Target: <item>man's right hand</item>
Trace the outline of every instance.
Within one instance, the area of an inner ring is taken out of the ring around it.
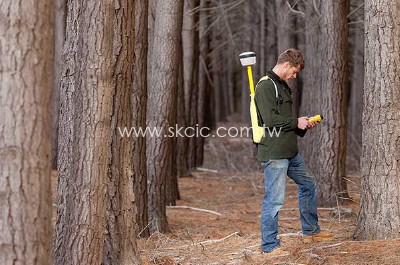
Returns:
[[[308,121],[308,117],[299,117],[298,119],[298,123],[297,127],[302,130],[305,130],[306,129],[308,124],[309,124]]]

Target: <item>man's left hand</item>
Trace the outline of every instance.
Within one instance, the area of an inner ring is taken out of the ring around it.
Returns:
[[[309,129],[310,129],[316,126],[318,122],[309,122],[306,128]]]

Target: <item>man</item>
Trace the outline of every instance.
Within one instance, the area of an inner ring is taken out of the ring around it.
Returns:
[[[263,124],[267,128],[262,140],[258,147],[257,157],[264,169],[264,186],[265,192],[263,200],[261,219],[261,250],[272,255],[284,255],[289,253],[280,247],[280,242],[278,238],[278,211],[283,206],[287,176],[294,180],[299,188],[299,208],[303,234],[306,236],[305,241],[309,241],[333,238],[333,235],[326,232],[321,232],[318,222],[316,192],[316,179],[308,169],[298,151],[297,136],[303,137],[308,129],[314,127],[316,123],[308,121],[308,117],[294,117],[292,113],[292,107],[291,90],[286,82],[292,78],[296,78],[298,73],[304,68],[304,61],[301,51],[294,49],[288,49],[280,55],[274,68],[266,73],[269,78],[264,78],[256,85],[255,99],[258,111]]]

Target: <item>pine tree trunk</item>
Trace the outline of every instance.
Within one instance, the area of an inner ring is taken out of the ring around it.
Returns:
[[[303,102],[305,115],[323,114],[324,120],[316,127],[309,131],[303,142],[304,154],[311,170],[316,176],[318,180],[318,201],[320,205],[329,206],[337,205],[342,199],[348,197],[345,179],[346,173],[345,157],[346,153],[347,108],[347,67],[347,45],[348,41],[347,26],[348,1],[335,1],[331,2],[317,1],[316,6],[320,10],[315,10],[313,6],[309,7],[307,18],[307,40],[308,48],[306,56],[309,60],[305,69],[305,83],[303,93]]]
[[[156,11],[156,7],[158,0],[148,0],[148,57],[147,72],[147,80],[148,84],[151,84],[152,72],[152,67],[153,47],[154,33],[155,23]]]
[[[246,67],[243,67],[241,74],[242,78],[241,79],[241,108],[242,118],[243,120],[248,122],[248,124],[251,124],[250,115],[250,110],[249,83],[247,74]],[[252,38],[251,34],[245,34],[244,39],[245,46],[247,52],[248,46],[249,48],[252,42]],[[251,28],[252,21],[252,17],[250,16],[245,16],[243,23],[247,26],[245,27]],[[244,9],[246,14],[250,14],[251,13],[251,9],[252,1],[247,1],[245,4]],[[266,64],[266,62],[260,61],[257,58],[258,62],[258,64]],[[253,72],[253,77],[256,83],[258,79]],[[251,67],[253,68],[251,69],[255,68],[257,67]]]
[[[66,40],[63,59],[64,63],[60,98],[61,104],[60,117],[59,150],[63,150],[59,155],[58,166],[57,215],[54,264],[101,264],[103,257],[106,201],[109,143],[111,132],[111,111],[113,95],[113,85],[112,52],[114,3],[105,3],[94,0],[72,0],[68,6],[67,28]]]
[[[353,0],[354,7],[353,10],[355,11],[350,17],[350,23],[353,22],[350,26],[349,31],[350,35],[351,55],[350,60],[351,78],[349,98],[349,110],[348,117],[349,121],[348,132],[348,156],[351,156],[353,164],[347,166],[352,169],[359,170],[361,165],[359,163],[361,154],[362,130],[362,115],[363,101],[364,79],[364,25],[356,22],[365,20],[363,15],[364,9],[360,7],[364,2],[364,0]]]
[[[52,101],[52,124],[51,137],[52,147],[51,145],[52,152],[51,156],[52,162],[52,168],[57,169],[58,138],[59,119],[60,99],[60,84],[62,68],[62,63],[61,59],[65,36],[66,19],[67,7],[67,0],[54,0],[55,6],[55,29],[54,62],[53,94]]]
[[[173,139],[170,137],[164,137],[163,134],[168,132],[168,126],[175,127],[177,85],[179,57],[179,46],[182,24],[183,0],[167,0],[157,2],[152,57],[152,75],[148,93],[148,106],[147,115],[148,127],[162,129],[162,135],[159,137],[147,137],[147,162],[149,205],[149,219],[151,232],[157,231],[164,232],[168,230],[168,225],[166,217],[166,185],[172,176],[172,167],[171,150],[173,150]]]
[[[211,47],[212,51],[211,58],[211,62],[212,68],[211,73],[213,84],[213,99],[214,112],[215,122],[221,122],[224,118],[222,110],[221,91],[221,84],[220,80],[221,76],[220,71],[220,51],[216,49],[220,43],[219,38],[220,38],[216,32],[218,30],[212,30],[211,37]]]
[[[108,171],[106,211],[106,227],[103,260],[103,265],[122,264],[139,264],[136,242],[136,213],[134,189],[134,177],[132,163],[132,154],[131,137],[122,137],[118,130],[124,127],[131,128],[132,124],[131,100],[131,94],[133,82],[131,73],[135,70],[131,61],[134,57],[135,39],[135,26],[135,2],[128,0],[121,0],[115,8],[114,17],[113,62],[112,68],[113,73],[112,109],[111,118],[111,133],[110,152],[108,160]]]
[[[135,0],[135,7],[135,61],[134,63],[135,67],[132,91],[132,127],[137,128],[146,128],[147,98],[147,73],[148,65],[147,61],[148,45],[146,40],[148,39],[148,12],[149,4],[148,0]],[[149,237],[148,222],[148,204],[147,181],[146,150],[146,139],[143,137],[132,137],[133,174],[134,182],[134,191],[137,210],[136,220],[138,229],[137,234],[143,237]]]
[[[184,94],[185,108],[184,110],[186,118],[186,126],[194,128],[197,121],[197,100],[198,62],[199,44],[198,31],[195,29],[198,22],[198,12],[193,11],[199,5],[198,0],[185,0],[182,32],[183,62]],[[188,137],[183,141],[186,141],[188,145],[187,150],[187,164],[189,169],[195,167],[196,144],[195,137]]]
[[[399,21],[400,5],[396,2],[383,2],[369,0],[365,2],[365,63],[364,101],[363,120],[361,170],[362,177],[361,190],[361,207],[354,236],[358,239],[379,239],[398,238],[400,230],[400,192],[398,188],[400,184],[399,172],[400,151],[400,109],[399,105],[400,97],[399,89],[400,83],[398,64],[400,64],[400,26]]]
[[[207,28],[208,24],[208,20],[207,16],[208,12],[205,9],[208,7],[207,0],[200,0],[199,30],[199,41],[200,45],[199,50],[199,64],[198,68],[199,72],[198,93],[198,111],[197,109],[198,117],[198,124],[200,129],[206,126],[205,119],[205,113],[207,105],[206,99],[208,83],[207,76],[207,68],[208,62],[207,58],[208,52],[208,36],[205,32]],[[203,165],[204,141],[204,137],[200,136],[195,139],[197,140],[196,147],[196,165]],[[207,131],[201,131],[205,134]]]
[[[50,113],[53,67],[53,49],[54,39],[53,30],[54,24],[53,1],[45,1],[35,2],[31,1],[25,2],[3,1],[0,5],[1,22],[0,55],[0,85],[1,89],[0,100],[0,159],[0,225],[1,229],[0,238],[0,264],[23,264],[44,265],[51,264],[51,247],[52,229],[51,218],[52,212],[50,178],[51,162],[51,143],[50,139],[51,117]]]
[[[276,28],[277,24],[276,20],[277,18],[277,14],[276,10],[275,1],[269,1],[266,3],[267,7],[267,20],[268,18],[267,25],[267,35],[266,46],[267,52],[266,54],[267,58],[266,62],[264,62],[266,65],[266,69],[268,70],[272,68],[276,63],[278,57],[277,42],[277,32]]]
[[[190,174],[188,163],[188,138],[183,136],[179,136],[175,139],[176,141],[176,170],[175,175],[178,177],[189,176]],[[183,60],[180,60],[179,67],[178,81],[177,90],[178,88],[177,97],[177,123],[180,128],[187,128],[187,114],[185,110],[185,95],[183,77]],[[180,54],[182,57],[182,47],[180,44]]]
[[[199,33],[197,28],[194,33],[194,54],[193,63],[194,61],[192,76],[192,80],[191,84],[192,88],[191,95],[191,102],[189,112],[189,126],[195,129],[198,124],[198,95],[199,69],[198,71],[199,63],[198,58],[199,50]],[[197,139],[196,141],[197,136],[191,137],[190,135],[189,140],[188,157],[188,165],[189,169],[194,169],[199,164],[196,164],[197,144]],[[194,19],[194,23],[193,27],[197,26],[199,22],[199,18],[198,13]],[[193,4],[197,7],[199,6],[199,1],[195,0]],[[196,134],[192,128],[191,134],[194,135]]]
[[[295,34],[296,26],[294,14],[290,10],[287,4],[295,1],[287,1],[275,0],[276,8],[281,11],[276,13],[277,23],[276,22],[277,38],[277,50],[279,54],[290,48],[296,48],[296,39]],[[298,88],[298,79],[292,79],[287,82],[292,90],[293,108],[292,106],[294,116],[298,116],[300,103],[299,100],[300,100]]]
[[[259,42],[260,48],[260,53],[257,57],[259,66],[258,66],[260,73],[259,79],[262,75],[263,77],[266,73],[266,62],[267,64],[266,57],[266,24],[267,20],[266,15],[265,9],[266,11],[266,4],[264,0],[258,0],[258,3],[260,15],[260,24],[259,33],[256,35],[259,35],[260,39],[260,44]]]
[[[227,98],[227,110],[229,115],[233,114],[235,110],[234,105],[234,86],[233,82],[234,78],[233,73],[233,67],[236,62],[237,64],[237,58],[232,57],[234,56],[229,56],[228,59],[228,63],[226,66],[226,78],[225,95],[222,96]],[[230,54],[235,54],[233,49],[230,49],[229,55]]]

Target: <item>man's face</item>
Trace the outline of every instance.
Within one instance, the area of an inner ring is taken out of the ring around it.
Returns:
[[[295,66],[293,66],[289,63],[285,63],[285,69],[284,76],[283,80],[286,81],[297,77],[297,75],[300,71],[301,70],[299,65]]]

